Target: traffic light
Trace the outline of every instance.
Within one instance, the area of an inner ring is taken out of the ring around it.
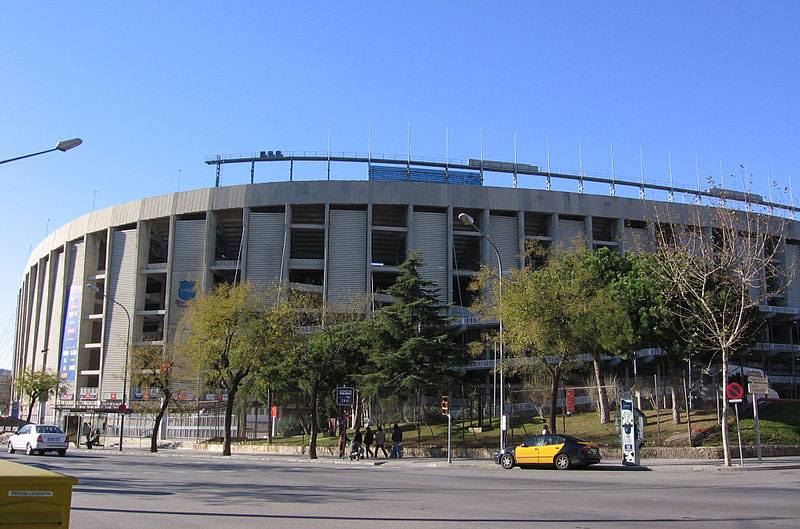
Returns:
[[[441,405],[441,412],[444,416],[449,414],[449,398],[446,394],[442,396]]]

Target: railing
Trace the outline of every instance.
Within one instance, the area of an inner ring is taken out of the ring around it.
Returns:
[[[796,384],[800,383],[800,376],[796,377],[781,375],[769,375],[768,379],[771,384],[779,383],[777,384],[790,384],[794,383]]]
[[[654,200],[667,201],[676,201],[676,195],[683,195],[683,201],[702,205],[704,197],[707,205],[719,203],[732,209],[753,210],[770,215],[783,215],[794,219],[800,208],[792,204],[783,204],[765,200],[755,193],[742,193],[712,188],[704,190],[700,187],[676,187],[674,183],[641,177],[636,178],[613,175],[607,173],[544,168],[535,165],[485,160],[460,160],[414,155],[394,155],[378,153],[303,151],[273,151],[271,157],[267,151],[263,157],[260,153],[245,153],[211,156],[206,158],[206,164],[217,165],[218,170],[223,164],[233,163],[279,161],[345,162],[408,165],[471,170],[480,170],[484,173],[496,173],[515,174],[513,186],[517,186],[520,176],[532,176],[550,179],[580,181],[578,192],[583,192],[583,183],[609,185],[609,194],[616,194],[619,187],[621,191],[627,191],[630,198],[635,197],[637,189],[640,198],[645,198],[645,189],[665,194]]]
[[[216,260],[214,263],[214,267],[220,269],[235,269],[239,268],[240,261],[236,260]]]
[[[785,352],[800,351],[800,345],[777,343],[766,343],[756,342],[749,350],[762,351],[770,351]]]
[[[800,315],[800,309],[791,307],[778,306],[772,305],[759,305],[759,310],[762,312],[770,312],[783,314],[794,315]]]

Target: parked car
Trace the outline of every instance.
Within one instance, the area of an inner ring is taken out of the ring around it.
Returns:
[[[59,456],[65,456],[69,443],[69,438],[58,426],[39,424],[30,424],[21,428],[16,434],[11,436],[8,441],[8,452],[13,453],[17,450],[25,450],[28,455],[32,455],[36,452],[43,454],[48,451],[53,451],[57,452]]]
[[[534,436],[517,447],[508,447],[494,455],[494,462],[509,470],[515,466],[540,465],[553,465],[560,470],[566,470],[573,467],[586,466],[600,462],[601,458],[597,445],[573,436],[548,434]]]

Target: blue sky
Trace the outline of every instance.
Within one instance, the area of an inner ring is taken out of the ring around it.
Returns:
[[[0,102],[0,160],[53,147],[58,140],[79,136],[85,144],[67,153],[57,152],[0,166],[5,187],[0,214],[6,256],[0,263],[0,367],[11,367],[16,297],[29,251],[47,232],[91,210],[145,197],[214,185],[214,169],[202,163],[210,155],[267,150],[327,150],[330,126],[332,151],[367,151],[372,121],[374,152],[406,155],[410,123],[412,155],[445,158],[447,129],[451,159],[479,158],[482,130],[484,157],[513,162],[515,132],[519,162],[546,166],[548,137],[552,168],[578,170],[580,141],[584,171],[611,173],[610,145],[614,145],[616,176],[639,179],[641,148],[647,180],[669,181],[667,155],[671,155],[675,185],[696,186],[696,155],[703,175],[719,180],[721,156],[728,187],[743,187],[740,164],[748,167],[753,191],[767,195],[767,170],[782,189],[794,171],[800,194],[800,78],[800,39],[796,26],[800,11],[796,2],[545,3],[534,2],[320,2],[44,2],[6,2],[0,20]],[[249,182],[249,166],[224,168],[223,186]],[[336,165],[333,178],[364,178],[361,165]],[[257,168],[256,181],[285,178],[285,167]],[[324,177],[324,166],[296,168],[305,178]],[[520,181],[524,187],[544,187],[540,178]],[[508,178],[491,180],[492,185],[511,185]]]

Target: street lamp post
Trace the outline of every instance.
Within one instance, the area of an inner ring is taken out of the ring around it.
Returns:
[[[87,284],[86,287],[101,295],[108,300],[116,304],[123,309],[127,317],[128,324],[128,328],[126,340],[126,350],[123,380],[123,400],[120,423],[119,446],[119,451],[123,451],[123,435],[125,414],[127,410],[127,374],[129,354],[131,333],[131,320],[129,312],[123,305],[100,290],[100,288],[92,284]]]
[[[505,447],[505,429],[507,425],[505,420],[504,395],[504,350],[503,327],[502,310],[498,313],[499,325],[500,365],[500,403],[501,419],[500,448],[502,451]],[[498,292],[499,304],[502,304],[502,263],[500,253],[494,241],[475,224],[473,218],[469,215],[463,212],[458,215],[458,219],[465,225],[474,228],[484,238],[489,242],[493,249],[498,263]],[[496,364],[494,369],[497,370]]]
[[[80,145],[83,141],[79,138],[71,138],[73,139],[59,141],[55,148],[50,149],[34,153],[12,158],[0,161],[0,164],[2,164],[14,161],[39,155],[51,152],[58,150],[64,152]]]

